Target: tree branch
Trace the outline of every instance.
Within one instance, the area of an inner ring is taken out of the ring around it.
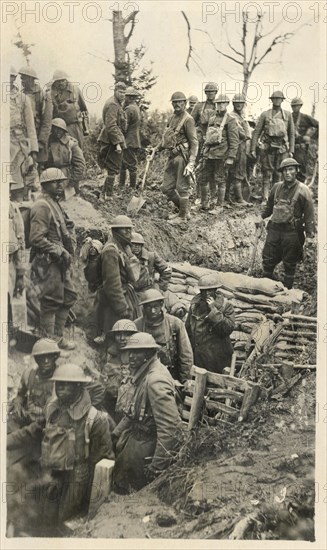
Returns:
[[[225,27],[225,32],[228,45],[231,49],[233,51],[238,55],[242,57],[243,57],[243,54],[234,48],[231,43],[229,37],[228,33],[228,29],[229,28]]]
[[[125,26],[129,23],[131,23],[131,27],[129,32],[127,36],[125,38],[125,43],[127,44],[131,37],[135,27],[136,23],[135,17],[139,12],[137,9],[130,14],[123,20]]]
[[[229,59],[242,66],[243,64],[242,62],[236,59],[222,51],[218,49],[216,45],[214,43],[209,33],[208,32],[201,29],[195,29],[196,31],[201,32],[208,35],[207,36],[210,38],[210,41],[212,45],[217,52],[218,53]]]
[[[190,60],[192,59],[195,64],[200,70],[203,75],[204,75],[204,73],[201,67],[198,63],[194,58],[194,56],[192,56],[192,51],[195,55],[195,51],[192,46],[191,37],[191,27],[188,18],[183,10],[181,12],[186,22],[187,26],[187,30],[188,40],[189,46],[188,53],[185,65],[188,71],[190,71],[189,64]]]
[[[274,38],[270,45],[258,60],[255,59],[253,63],[253,69],[259,65],[262,61],[272,50],[276,45],[286,43],[288,39],[292,37],[295,33],[285,33],[284,35],[280,35]]]
[[[106,59],[106,58],[95,54],[91,52],[86,52],[90,55],[94,57],[102,60],[106,62],[110,63],[114,65],[114,64],[110,59]]]

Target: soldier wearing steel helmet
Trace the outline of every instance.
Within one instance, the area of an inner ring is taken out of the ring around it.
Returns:
[[[303,100],[299,97],[294,97],[291,102],[292,114],[295,130],[295,144],[294,157],[300,165],[298,176],[299,181],[305,182],[309,174],[308,167],[309,169],[310,149],[313,133],[318,137],[318,133],[319,123],[316,119],[309,115],[302,113],[301,109],[303,105]]]
[[[19,90],[15,83],[18,72],[12,67],[10,71],[10,168],[11,176],[14,182],[24,184],[24,189],[21,194],[26,199],[28,198],[29,190],[27,179],[28,173],[33,167],[37,159],[38,151],[38,143],[34,120],[33,112],[30,99],[25,93]]]
[[[155,280],[155,275],[158,274],[159,278],[158,282],[159,286],[163,285],[166,289],[171,277],[171,269],[165,260],[159,256],[159,254],[154,250],[148,250],[145,246],[145,242],[142,234],[136,232],[132,232],[131,243],[131,248],[132,252],[139,261],[140,267],[140,272],[139,277],[136,281],[134,286],[139,295],[146,290],[153,287]]]
[[[126,493],[140,489],[148,482],[165,470],[171,464],[174,454],[182,443],[183,431],[182,424],[177,405],[174,381],[166,367],[160,361],[157,354],[159,347],[152,335],[142,332],[129,337],[124,349],[128,358],[129,368],[134,386],[134,392],[130,401],[125,404],[125,415],[113,432],[113,440],[116,445],[116,458],[114,470],[114,487],[117,492]]]
[[[215,274],[203,275],[199,280],[198,284],[200,291],[192,300],[186,323],[186,329],[190,339],[194,355],[194,364],[211,372],[222,373],[225,368],[230,366],[233,350],[230,338],[230,334],[235,330],[235,317],[233,305],[229,302],[219,290],[222,286]]]
[[[251,153],[254,158],[256,157],[256,148],[260,139],[261,145],[261,150],[260,159],[263,177],[262,186],[263,191],[262,202],[266,204],[272,183],[278,182],[279,176],[278,170],[282,160],[293,155],[294,151],[295,137],[295,133],[293,119],[291,113],[282,109],[281,105],[285,98],[282,91],[275,91],[271,95],[272,108],[263,112],[260,116],[256,126],[252,135],[251,146]]]
[[[307,244],[311,244],[315,233],[314,209],[311,194],[307,186],[297,180],[299,165],[295,159],[287,158],[282,161],[279,170],[282,175],[283,180],[275,184],[271,191],[259,225],[264,225],[264,219],[271,217],[267,227],[267,235],[262,255],[263,267],[263,277],[274,279],[274,268],[282,261],[284,268],[284,284],[288,289],[292,288],[297,264],[303,257],[303,245],[307,239]]]
[[[69,134],[78,141],[79,146],[83,149],[83,117],[88,118],[88,112],[86,104],[81,91],[77,86],[69,81],[69,76],[63,70],[56,70],[53,75],[50,85],[50,92],[53,103],[53,118],[61,118],[65,120]]]
[[[104,198],[112,196],[116,177],[120,173],[122,166],[123,151],[126,147],[125,137],[126,129],[126,116],[123,107],[125,96],[126,86],[124,82],[116,82],[114,90],[114,95],[105,102],[102,113],[103,127],[97,140],[99,144],[98,161],[100,167],[107,169],[107,174],[102,191]]]
[[[51,379],[54,384],[55,397],[49,401],[46,407],[46,420],[41,449],[41,465],[44,472],[50,474],[50,482],[48,486],[48,494],[40,521],[52,527],[58,527],[67,519],[79,513],[86,513],[90,497],[95,465],[100,460],[104,458],[113,458],[111,438],[107,414],[99,411],[93,407],[86,385],[91,380],[78,365],[67,363],[57,367]]]
[[[24,277],[25,273],[24,252],[25,252],[25,241],[24,222],[20,211],[18,202],[21,192],[24,188],[24,184],[11,181],[10,184],[9,222],[9,241],[7,246],[8,254],[8,318],[9,328],[12,324],[12,311],[11,306],[14,295],[21,295],[24,289],[25,285]]]
[[[136,278],[134,265],[138,263],[130,248],[132,229],[133,225],[131,219],[124,215],[118,215],[112,221],[110,225],[112,235],[108,240],[101,251],[101,258],[102,284],[97,291],[96,302],[96,309],[97,325],[102,333],[108,334],[117,320],[125,318],[135,319],[139,314],[140,310],[138,304],[138,300],[135,292],[134,285]]]
[[[34,116],[34,120],[37,136],[39,149],[37,157],[37,161],[43,170],[43,163],[47,160],[48,150],[48,141],[51,129],[51,123],[53,112],[53,105],[51,95],[48,91],[44,91],[41,87],[38,81],[38,77],[36,71],[30,66],[26,66],[21,68],[18,72],[21,78],[24,93],[30,98],[32,108]]]
[[[61,118],[53,118],[51,125],[51,132],[49,142],[49,149],[47,162],[45,163],[45,167],[55,167],[61,170],[67,177],[67,185],[74,188],[77,195],[80,192],[79,183],[84,177],[86,164],[82,149],[80,148],[76,139],[69,135],[65,121]]]
[[[187,100],[185,94],[181,92],[174,92],[171,97],[171,100],[174,112],[162,137],[161,148],[168,150],[168,161],[166,165],[161,188],[163,192],[167,197],[175,206],[178,211],[170,217],[171,223],[178,224],[185,222],[189,216],[189,200],[191,184],[191,175],[194,169],[195,161],[198,149],[198,141],[196,135],[194,120],[186,111],[186,104]]]
[[[224,206],[224,202],[226,189],[226,174],[230,168],[234,165],[238,150],[239,140],[238,128],[235,119],[228,114],[227,109],[229,102],[229,98],[226,94],[221,94],[215,99],[216,108],[216,112],[212,114],[209,119],[203,149],[204,168],[201,180],[201,208],[208,211],[211,207],[213,213]]]
[[[198,102],[198,100],[197,96],[193,95],[191,95],[188,99],[188,105],[187,109],[186,109],[188,113],[192,115],[192,112],[195,106]]]
[[[51,338],[58,337],[58,346],[64,349],[74,349],[75,345],[64,337],[64,328],[70,309],[76,301],[77,296],[71,278],[71,266],[76,243],[73,227],[73,223],[62,209],[59,202],[63,196],[63,184],[68,179],[58,168],[48,168],[40,175],[40,181],[42,188],[42,192],[31,208],[30,217],[30,230],[29,239],[31,247],[31,272],[34,282],[39,289],[40,303],[40,331]]]
[[[247,177],[247,144],[249,143],[251,136],[251,129],[244,115],[244,108],[246,104],[246,99],[244,95],[236,93],[232,100],[233,104],[233,110],[229,115],[234,118],[238,127],[239,139],[239,143],[237,155],[235,162],[229,170],[227,182],[227,186],[225,198],[227,202],[231,202],[230,192],[234,192],[234,197],[235,203],[242,206],[249,204],[243,199],[242,190],[242,183]]]
[[[135,321],[135,325],[140,332],[147,332],[152,335],[156,342],[161,348],[158,354],[161,361],[170,371],[174,379],[183,384],[190,378],[190,373],[193,362],[193,355],[190,343],[183,321],[174,316],[167,313],[164,308],[164,297],[161,292],[155,289],[150,289],[144,292],[140,302],[144,314]]]
[[[137,183],[138,154],[141,146],[140,135],[141,113],[137,101],[140,96],[139,92],[131,86],[126,88],[124,110],[126,118],[126,133],[125,137],[126,147],[123,151],[122,167],[120,173],[119,187],[125,187],[127,171],[129,174],[129,184],[130,188],[135,188]]]

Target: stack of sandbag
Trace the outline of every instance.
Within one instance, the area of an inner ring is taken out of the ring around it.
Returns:
[[[297,289],[289,290],[284,287],[282,283],[265,278],[259,279],[241,274],[222,272],[196,266],[185,262],[170,264],[172,268],[172,276],[169,286],[170,291],[175,294],[188,311],[192,298],[199,292],[198,280],[202,275],[215,274],[219,282],[223,285],[220,290],[224,295],[234,306],[236,322],[236,329],[230,336],[239,361],[246,359],[255,332],[259,326],[266,326],[267,322],[277,314],[281,314],[290,309],[293,302],[301,303],[303,296],[303,291]]]

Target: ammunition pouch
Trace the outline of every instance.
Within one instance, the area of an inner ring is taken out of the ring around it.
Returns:
[[[65,428],[54,425],[48,425],[45,429],[45,433],[41,448],[41,465],[46,468],[64,471],[69,470],[73,470],[75,461],[75,430],[72,428]]]

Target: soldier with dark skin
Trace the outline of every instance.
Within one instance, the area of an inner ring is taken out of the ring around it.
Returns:
[[[83,179],[86,165],[82,150],[79,146],[77,140],[68,134],[67,126],[64,120],[60,118],[56,118],[52,120],[51,131],[49,142],[48,160],[45,164],[46,167],[55,167],[61,170],[67,177],[67,184],[75,189],[76,194],[80,194],[79,182]]]
[[[229,102],[229,97],[223,94],[216,97],[216,112],[210,115],[203,150],[204,166],[203,177],[201,180],[201,207],[204,211],[212,209],[212,213],[216,213],[224,206],[224,202],[226,189],[226,173],[234,164],[237,155],[239,142],[239,136],[237,124],[234,118],[226,112]]]
[[[101,260],[102,284],[98,290],[96,299],[98,312],[98,323],[101,327],[103,332],[107,335],[117,320],[126,318],[135,319],[139,314],[140,310],[138,306],[138,300],[134,289],[135,277],[132,264],[133,260],[137,261],[131,251],[131,238],[133,223],[127,216],[119,215],[112,220],[111,226],[112,237],[108,239],[101,252]]]
[[[38,142],[38,150],[37,161],[43,171],[44,166],[43,163],[47,160],[48,152],[48,140],[50,135],[53,112],[53,105],[50,92],[42,90],[38,80],[37,72],[30,66],[20,68],[19,72],[24,92],[30,99],[34,117],[35,128],[36,130]]]
[[[120,493],[128,493],[134,490],[138,490],[169,467],[182,441],[183,429],[176,401],[174,382],[168,370],[160,361],[157,355],[159,348],[152,336],[146,333],[138,333],[129,337],[125,349],[128,359],[132,386],[134,390],[131,395],[131,400],[125,405],[125,415],[113,432],[113,440],[116,445],[116,458],[114,470],[114,489]]]
[[[261,149],[260,158],[263,177],[263,192],[262,203],[266,205],[272,184],[279,180],[279,175],[278,170],[282,160],[293,155],[294,151],[295,137],[295,132],[292,114],[281,107],[282,103],[285,98],[283,92],[279,91],[274,91],[270,97],[272,104],[272,109],[263,112],[260,116],[252,135],[251,146],[251,154],[254,159],[256,156],[256,150],[259,139],[261,142]]]
[[[63,197],[63,183],[68,179],[58,168],[48,168],[41,174],[40,181],[42,188],[42,192],[31,208],[30,217],[30,232],[29,239],[31,246],[31,275],[34,282],[38,287],[40,292],[40,331],[51,338],[57,337],[59,348],[71,350],[75,348],[75,344],[64,337],[64,328],[70,309],[76,301],[77,295],[71,279],[71,265],[76,243],[73,227],[74,225],[60,206],[60,201]]]
[[[57,367],[51,379],[54,383],[55,397],[48,402],[46,409],[46,420],[41,449],[41,463],[43,470],[51,476],[41,522],[51,527],[59,526],[67,519],[78,513],[86,513],[88,508],[95,466],[102,458],[114,458],[107,414],[99,412],[92,406],[89,394],[85,387],[86,383],[90,381],[90,377],[86,376],[81,368],[75,364],[67,363]]]
[[[24,188],[23,182],[17,183],[11,181],[10,184],[9,222],[9,242],[7,243],[8,261],[8,318],[9,328],[12,324],[12,312],[11,305],[13,297],[17,295],[21,295],[25,287],[25,283],[24,279],[25,273],[24,258],[25,246],[24,223],[20,211],[18,201]]]
[[[62,118],[66,122],[68,133],[77,140],[80,148],[83,149],[83,125],[82,120],[84,116],[88,120],[88,112],[86,104],[81,91],[76,85],[70,82],[67,74],[63,70],[58,70],[54,72],[51,84],[50,92],[53,103],[53,118]]]
[[[135,321],[136,328],[141,332],[147,332],[152,335],[156,342],[161,348],[158,355],[162,363],[168,367],[173,378],[183,384],[190,378],[190,373],[193,362],[193,355],[191,345],[183,323],[180,319],[165,312],[164,307],[164,298],[159,290],[151,289],[143,293],[143,297],[140,302],[144,314]]]
[[[257,225],[264,226],[264,220],[271,216],[267,226],[267,235],[262,255],[263,265],[263,277],[274,279],[274,269],[278,263],[283,262],[284,270],[284,284],[287,288],[292,289],[297,263],[302,260],[304,243],[311,246],[315,233],[314,210],[311,193],[307,186],[297,180],[299,166],[296,160],[291,157],[283,160],[280,166],[283,181],[274,185],[269,196],[266,208],[262,214],[262,218]]]
[[[140,96],[139,92],[130,86],[126,89],[124,110],[126,118],[126,126],[127,124],[125,139],[126,147],[123,151],[122,167],[120,173],[119,187],[125,187],[127,170],[129,173],[129,184],[131,188],[136,188],[137,176],[138,160],[137,156],[140,148],[141,148],[140,133],[141,115],[137,100]]]
[[[303,105],[302,99],[298,97],[294,97],[291,102],[292,114],[295,131],[295,143],[294,158],[299,164],[298,180],[302,182],[305,182],[308,176],[308,167],[309,151],[312,134],[315,130],[318,133],[319,123],[316,119],[309,115],[300,112]]]
[[[198,143],[194,120],[186,111],[186,96],[181,92],[175,92],[171,97],[174,113],[170,120],[163,136],[161,148],[168,149],[169,154],[163,178],[163,182],[161,187],[162,191],[179,211],[170,218],[170,223],[177,224],[185,222],[189,216],[189,199],[191,184],[191,175],[193,171],[198,148]]]
[[[193,95],[191,95],[188,99],[188,105],[187,109],[186,109],[188,113],[192,115],[192,112],[195,106],[198,102],[198,100],[197,96]]]
[[[29,188],[27,184],[27,176],[37,159],[39,149],[32,107],[30,99],[25,93],[19,90],[15,83],[18,72],[12,67],[10,71],[10,93],[9,97],[10,101],[10,170],[12,179],[16,183],[24,183],[24,188],[21,193],[21,198],[28,199],[29,192]]]
[[[217,281],[216,275],[204,275],[199,280],[198,285],[201,292],[192,299],[191,306],[186,321],[186,329],[190,339],[194,355],[194,363],[199,367],[204,368],[212,372],[222,373],[225,368],[230,366],[233,350],[230,338],[230,334],[235,330],[235,318],[234,309],[231,303],[218,291],[222,285]]]
[[[116,176],[120,173],[122,166],[123,152],[126,148],[125,136],[126,128],[126,116],[123,107],[125,97],[126,85],[122,82],[115,83],[114,95],[107,100],[103,108],[102,116],[103,122],[103,127],[97,140],[99,144],[98,162],[100,167],[106,169],[108,174],[105,180],[102,192],[104,197],[112,196]]]
[[[251,133],[250,127],[243,113],[246,102],[246,100],[244,96],[240,94],[236,94],[233,98],[233,109],[234,109],[230,115],[235,119],[238,127],[239,137],[239,145],[236,159],[234,164],[229,169],[226,193],[225,197],[226,201],[231,202],[230,196],[231,186],[233,191],[236,204],[239,205],[244,206],[248,204],[243,198],[242,191],[242,183],[247,176],[247,143],[250,139]]]
[[[160,278],[158,283],[169,283],[171,276],[171,270],[166,261],[162,259],[156,251],[150,251],[144,247],[145,243],[143,236],[140,233],[132,232],[131,243],[131,249],[133,254],[138,258],[140,265],[140,273],[139,277],[135,283],[135,288],[138,293],[141,293],[148,289],[153,287],[155,280],[155,273],[158,273]]]

